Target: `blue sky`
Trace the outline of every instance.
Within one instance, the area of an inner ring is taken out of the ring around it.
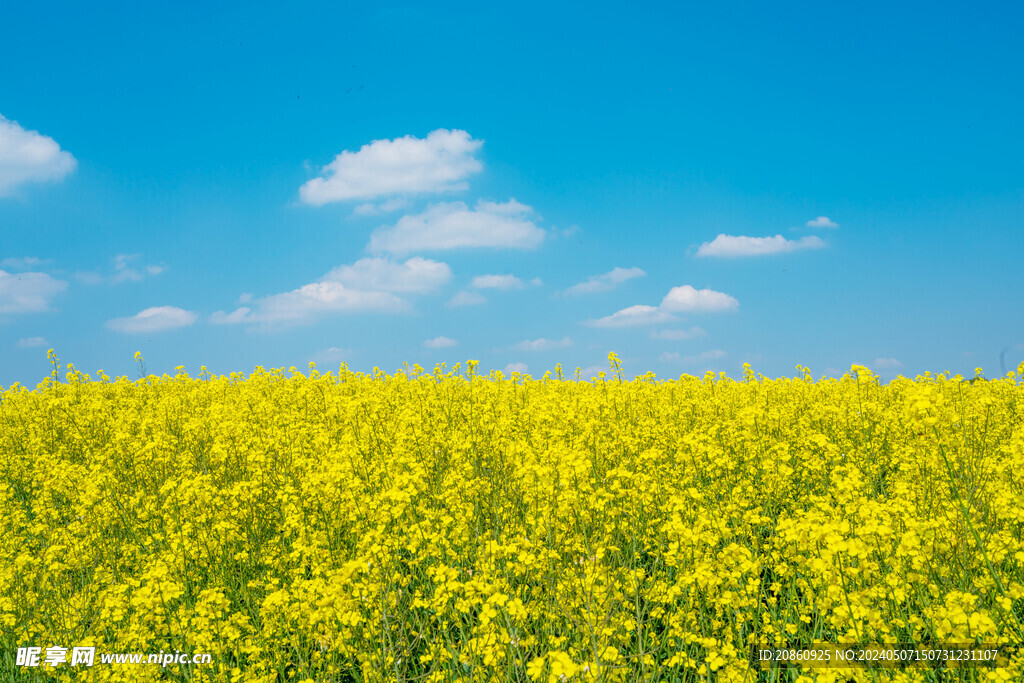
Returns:
[[[1024,360],[1024,164],[1020,112],[1024,110],[1024,51],[1015,34],[1024,17],[1019,4],[865,3],[838,8],[830,3],[536,4],[214,3],[122,3],[103,6],[42,2],[7,7],[0,40],[0,385],[34,384],[48,373],[47,348],[85,372],[135,375],[134,352],[142,351],[150,372],[249,371],[256,365],[368,369],[478,359],[482,369],[604,368],[615,350],[629,373],[674,377],[712,369],[738,376],[745,361],[767,376],[792,375],[798,362],[821,376],[868,364],[886,378],[931,370],[996,375]]]

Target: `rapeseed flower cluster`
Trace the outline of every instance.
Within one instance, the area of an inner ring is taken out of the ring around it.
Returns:
[[[1021,661],[971,671],[790,669],[764,671],[751,661],[751,647],[800,643],[1021,642],[1024,596],[1024,369],[994,382],[931,374],[885,383],[857,365],[841,379],[814,380],[804,367],[796,378],[769,379],[749,371],[738,381],[716,374],[661,382],[651,374],[627,382],[614,354],[609,375],[589,381],[566,380],[559,368],[541,378],[477,374],[477,363],[370,373],[256,369],[250,374],[113,378],[63,368],[51,352],[54,372],[32,391],[17,384],[0,393],[0,658],[4,680],[377,681],[828,681],[1021,680]],[[212,665],[15,668],[12,653],[25,643],[92,645],[109,652],[209,651]]]

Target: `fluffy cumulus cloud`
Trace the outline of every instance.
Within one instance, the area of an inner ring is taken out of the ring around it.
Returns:
[[[375,253],[387,252],[398,255],[418,251],[431,251],[464,248],[501,248],[534,249],[544,241],[545,231],[528,219],[533,209],[512,199],[504,203],[479,201],[473,209],[462,202],[441,203],[433,205],[420,214],[403,216],[392,226],[384,226],[375,230],[371,235],[369,250]]]
[[[559,340],[551,340],[543,338],[535,340],[525,340],[514,345],[513,349],[519,351],[528,351],[532,352],[539,351],[545,351],[566,348],[572,346],[572,340],[567,336]]]
[[[56,181],[62,179],[76,168],[77,162],[69,152],[62,150],[56,141],[35,131],[23,129],[17,122],[9,120],[0,115],[0,196],[9,195],[14,189],[23,184],[34,182]]]
[[[465,290],[459,290],[446,304],[451,307],[463,307],[484,304],[487,300],[483,295],[478,292]]]
[[[466,131],[438,129],[430,133],[423,140],[409,135],[391,140],[377,140],[363,146],[357,151],[344,151],[322,170],[321,176],[307,181],[300,189],[300,197],[306,204],[319,205],[337,201],[364,200],[389,195],[454,191],[467,189],[466,178],[482,169],[482,165],[474,156],[484,142],[472,139]]]
[[[625,327],[656,324],[676,320],[672,314],[655,306],[643,305],[635,305],[618,311],[613,314],[596,320],[588,321],[589,326],[606,328]]]
[[[423,347],[430,349],[438,349],[455,347],[459,343],[455,340],[444,336],[440,336],[427,340],[423,342]]]
[[[727,294],[709,289],[702,289],[698,290],[688,284],[672,288],[664,298],[660,306],[661,310],[673,312],[712,312],[732,310],[739,306],[739,302],[733,297]]]
[[[780,234],[773,237],[760,237],[738,236],[720,234],[712,241],[701,244],[697,251],[697,257],[722,257],[729,258],[777,254],[809,249],[817,249],[826,246],[824,241],[816,236],[806,236],[798,240],[788,240]]]
[[[255,299],[246,296],[244,303],[248,304],[228,313],[220,310],[211,316],[210,321],[217,324],[260,323],[304,323],[329,314],[368,312],[398,312],[410,310],[410,301],[398,295],[428,294],[435,291],[451,279],[451,271],[447,264],[414,256],[402,263],[383,258],[364,258],[352,264],[337,267],[318,280],[291,291]]]
[[[43,312],[51,310],[50,306],[54,297],[67,288],[67,283],[40,272],[10,273],[4,270],[0,270],[0,314],[9,314]]]
[[[450,267],[445,263],[418,257],[413,257],[401,263],[382,258],[364,258],[351,265],[344,265],[332,270],[324,279],[340,283],[353,289],[375,291],[422,293],[434,291],[448,283],[452,276]]]
[[[826,216],[819,216],[806,222],[806,227],[813,228],[826,228],[831,229],[840,227],[839,225],[831,220]]]
[[[657,339],[676,341],[689,340],[706,336],[706,331],[694,325],[687,329],[669,329],[652,332],[651,337]]]
[[[630,306],[606,317],[585,322],[588,326],[609,328],[659,324],[677,320],[673,313],[684,312],[695,313],[725,311],[737,308],[739,304],[735,298],[727,294],[708,289],[698,290],[688,284],[670,290],[659,306],[641,305]],[[667,331],[666,334],[680,334],[684,331]],[[681,337],[663,337],[665,338],[685,338]]]
[[[646,272],[637,267],[626,268],[616,267],[607,273],[591,276],[586,280],[568,288],[564,293],[570,296],[603,292],[612,290],[620,284],[631,279],[645,276]]]
[[[109,328],[116,331],[126,333],[146,333],[164,331],[189,326],[195,323],[198,318],[196,313],[172,306],[159,306],[145,309],[133,316],[113,319],[106,322]]]

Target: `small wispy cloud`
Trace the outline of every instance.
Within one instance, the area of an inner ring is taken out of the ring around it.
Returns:
[[[164,265],[148,264],[137,269],[132,264],[140,258],[140,254],[119,254],[113,258],[113,266],[114,272],[110,279],[111,282],[116,283],[126,281],[140,281],[147,275],[154,276],[163,273],[166,269]]]
[[[487,300],[481,293],[473,291],[459,290],[446,304],[451,307],[460,307],[484,304]]]
[[[35,257],[24,257],[20,258],[6,258],[0,261],[0,268],[15,270],[30,270],[49,263],[51,259],[43,259]]]
[[[878,358],[873,361],[872,366],[878,369],[896,369],[902,367],[903,365],[900,361],[894,358]]]
[[[840,227],[839,225],[831,220],[826,216],[819,216],[806,222],[806,227],[811,228],[826,228],[831,229]]]
[[[474,277],[470,286],[477,289],[489,289],[508,290],[523,289],[526,285],[521,279],[513,275],[509,274],[497,275],[499,274],[488,274]]]
[[[4,270],[0,270],[0,313],[30,313],[51,311],[50,307],[53,299],[67,288],[67,283],[40,272],[32,272],[10,273]]]
[[[695,355],[683,355],[678,352],[664,352],[658,356],[658,360],[662,362],[673,363],[679,363],[685,365],[694,365],[714,360],[719,360],[727,357],[727,353],[719,349],[706,351]]]
[[[402,197],[398,197],[378,204],[372,203],[365,203],[357,205],[353,210],[353,214],[359,216],[375,216],[394,212],[402,209],[409,205],[409,199]]]
[[[651,338],[674,341],[690,340],[706,336],[706,331],[698,326],[693,326],[687,329],[669,329],[657,331],[652,331]]]
[[[545,338],[541,338],[534,340],[525,340],[518,343],[513,346],[513,350],[532,352],[545,351],[566,348],[572,346],[573,343],[570,337],[566,336],[559,340],[550,340]]]
[[[632,279],[645,276],[647,272],[637,267],[626,268],[616,267],[607,273],[591,276],[586,280],[570,287],[565,290],[564,294],[572,296],[610,291],[622,283]]]
[[[46,338],[39,336],[19,339],[16,344],[18,348],[34,348],[44,346],[46,343]]]
[[[350,360],[354,353],[352,349],[336,347],[332,346],[317,352],[311,356],[310,361],[317,363],[338,363]]]
[[[272,295],[254,300],[252,306],[240,307],[230,314],[219,311],[211,315],[211,321],[218,324],[261,323],[265,325],[304,324],[326,315],[344,313],[379,312],[383,313],[407,311],[411,308],[409,302],[389,292],[381,291],[365,291],[348,288],[340,282],[324,280],[308,284],[288,292]]]
[[[118,254],[111,259],[111,268],[107,273],[92,271],[79,271],[74,274],[75,279],[84,284],[97,285],[105,282],[111,284],[126,282],[138,282],[148,277],[159,275],[167,271],[167,267],[162,264],[138,264],[141,254]]]
[[[142,333],[164,331],[189,326],[195,323],[198,318],[196,313],[172,306],[159,306],[145,309],[133,316],[113,319],[108,321],[107,325],[110,329],[124,333]]]
[[[677,320],[672,314],[658,307],[647,305],[633,305],[602,318],[585,322],[591,327],[608,328],[626,327],[657,324]]]
[[[222,311],[217,311],[210,315],[210,322],[213,324],[224,324],[228,325],[246,322],[251,311],[249,307],[242,306],[229,313]]]
[[[436,349],[451,348],[456,346],[459,344],[456,340],[443,336],[439,336],[422,342],[423,347],[430,349]]]
[[[528,365],[524,363],[520,362],[514,362],[507,364],[503,370],[503,374],[510,375],[513,373],[518,373],[522,374],[528,372]]]
[[[719,234],[713,241],[702,243],[695,254],[699,257],[714,257],[731,258],[780,254],[809,249],[817,249],[825,247],[826,243],[816,236],[806,236],[797,240],[788,240],[780,234],[773,237],[754,237]]]

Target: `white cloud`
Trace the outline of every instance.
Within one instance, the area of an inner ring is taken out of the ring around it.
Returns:
[[[698,290],[688,284],[672,288],[664,298],[660,306],[661,310],[676,312],[708,312],[730,310],[739,307],[739,301],[727,294],[707,289]]]
[[[316,363],[339,363],[349,360],[354,352],[350,349],[335,347],[330,347],[314,354],[310,360]]]
[[[298,323],[307,322],[319,316],[336,313],[375,312],[398,312],[408,310],[411,303],[395,294],[423,294],[435,291],[451,279],[451,271],[447,264],[414,256],[404,262],[395,262],[385,258],[363,258],[353,264],[339,266],[318,280],[291,291],[256,299],[250,294],[239,297],[239,303],[249,304],[229,313],[218,311],[211,316],[211,322],[219,324],[258,323]]]
[[[695,254],[699,257],[738,257],[766,255],[791,252],[801,250],[822,248],[826,246],[825,242],[816,236],[806,236],[798,240],[788,240],[780,234],[773,237],[754,237],[719,234],[713,241],[702,243]]]
[[[506,203],[478,202],[473,210],[462,202],[439,203],[431,206],[421,214],[403,216],[391,227],[383,226],[373,231],[368,249],[373,253],[386,252],[401,254],[416,251],[468,248],[505,248],[528,249],[536,248],[544,240],[545,232],[526,217],[533,209],[512,199]]]
[[[363,258],[351,265],[339,266],[328,273],[323,279],[340,283],[347,287],[360,290],[395,292],[424,293],[434,291],[446,284],[453,277],[449,266],[445,263],[414,256],[403,263],[394,262],[384,258]]]
[[[229,315],[219,311],[212,315],[210,321],[223,324],[242,323],[299,323],[308,322],[319,316],[335,313],[378,312],[396,312],[408,310],[409,302],[389,292],[379,291],[363,291],[350,288],[337,281],[321,280],[287,292],[256,299],[251,307],[241,307]]]
[[[24,129],[16,122],[7,119],[0,115],[0,196],[9,195],[17,186],[31,182],[40,182],[60,180],[76,168],[77,162],[69,152],[62,150],[56,141],[35,131]]]
[[[86,271],[79,271],[74,273],[73,277],[80,282],[90,285],[94,285],[102,283],[104,281],[104,277],[98,273]]]
[[[729,310],[737,308],[739,304],[736,299],[724,293],[707,289],[697,290],[689,285],[673,287],[664,298],[659,306],[641,305],[630,306],[606,317],[584,322],[591,327],[624,327],[655,324],[676,320],[673,312],[709,312]],[[676,336],[684,331],[666,331],[665,339],[681,339],[686,337]],[[704,331],[699,328],[691,328],[691,332],[697,330]]]
[[[543,338],[535,340],[525,340],[514,345],[512,348],[519,351],[545,351],[564,348],[572,346],[572,340],[567,336],[559,340],[550,340]]]
[[[25,313],[49,311],[51,300],[59,293],[66,289],[67,283],[40,272],[27,272],[14,274],[0,269],[0,313]]]
[[[116,331],[126,333],[141,333],[163,331],[188,326],[194,324],[198,318],[196,313],[171,306],[159,306],[146,309],[131,317],[116,318],[108,321],[107,326]]]
[[[699,327],[695,326],[686,329],[678,329],[662,330],[651,333],[651,337],[657,339],[670,340],[675,341],[688,340],[706,336],[706,331]]]
[[[484,296],[477,292],[462,290],[454,295],[447,303],[448,306],[455,307],[459,307],[484,304],[487,300]]]
[[[672,314],[657,307],[646,305],[634,305],[616,312],[609,316],[587,322],[589,326],[609,328],[656,324],[676,320]]]
[[[664,352],[658,356],[658,361],[665,362],[680,363],[686,365],[692,365],[714,360],[724,359],[728,354],[722,350],[709,350],[696,355],[683,355],[678,352]]]
[[[617,285],[634,278],[645,276],[646,272],[637,267],[626,268],[616,267],[606,273],[589,277],[586,281],[581,282],[566,289],[564,293],[568,295],[580,295],[608,291],[614,289]]]
[[[898,360],[894,358],[876,358],[873,363],[873,367],[880,369],[894,369],[902,367],[903,364]]]
[[[236,324],[246,322],[252,309],[243,306],[230,313],[226,313],[222,311],[218,311],[210,315],[210,322],[214,324]]]
[[[238,303],[243,304],[251,302],[253,299],[253,294],[249,292],[246,292],[239,295],[238,299]]]
[[[490,274],[474,277],[470,286],[477,289],[497,289],[502,290],[523,289],[525,285],[522,280],[515,276],[510,274],[503,275]]]
[[[140,270],[131,265],[132,261],[136,260],[139,256],[138,254],[118,254],[114,259],[114,273],[111,277],[111,282],[116,283],[131,282],[136,283],[144,278],[145,275],[158,275],[168,268],[162,265],[146,265]]]
[[[142,281],[145,277],[159,275],[167,270],[167,266],[154,264],[136,265],[135,262],[140,258],[140,254],[118,254],[111,259],[112,271],[109,275],[88,271],[79,271],[74,274],[75,279],[85,284],[96,285],[105,282],[115,284],[128,281],[135,282]]]
[[[372,203],[365,203],[357,205],[353,210],[353,215],[366,216],[372,216],[394,212],[406,207],[409,203],[409,199],[402,197],[397,197],[378,204]]]
[[[524,363],[520,362],[514,362],[506,365],[503,370],[503,374],[510,375],[513,373],[518,373],[522,374],[528,372],[528,365]]]
[[[827,216],[819,216],[814,219],[807,221],[805,225],[810,228],[839,228],[838,224],[832,221]]]
[[[307,181],[300,189],[300,198],[307,204],[318,205],[338,201],[366,199],[389,195],[463,190],[467,188],[465,178],[482,170],[482,165],[474,156],[484,142],[472,139],[466,131],[438,129],[421,139],[409,135],[391,140],[376,140],[362,146],[358,152],[344,151],[322,170],[322,176]]]
[[[424,341],[423,346],[429,349],[437,349],[456,347],[458,343],[456,340],[441,336]]]
[[[18,340],[17,345],[20,348],[34,348],[44,346],[46,343],[46,339],[42,337],[34,337],[22,338]]]
[[[50,259],[42,259],[34,257],[25,257],[21,258],[6,258],[0,261],[0,268],[6,268],[14,270],[29,270],[44,264],[49,263]]]

